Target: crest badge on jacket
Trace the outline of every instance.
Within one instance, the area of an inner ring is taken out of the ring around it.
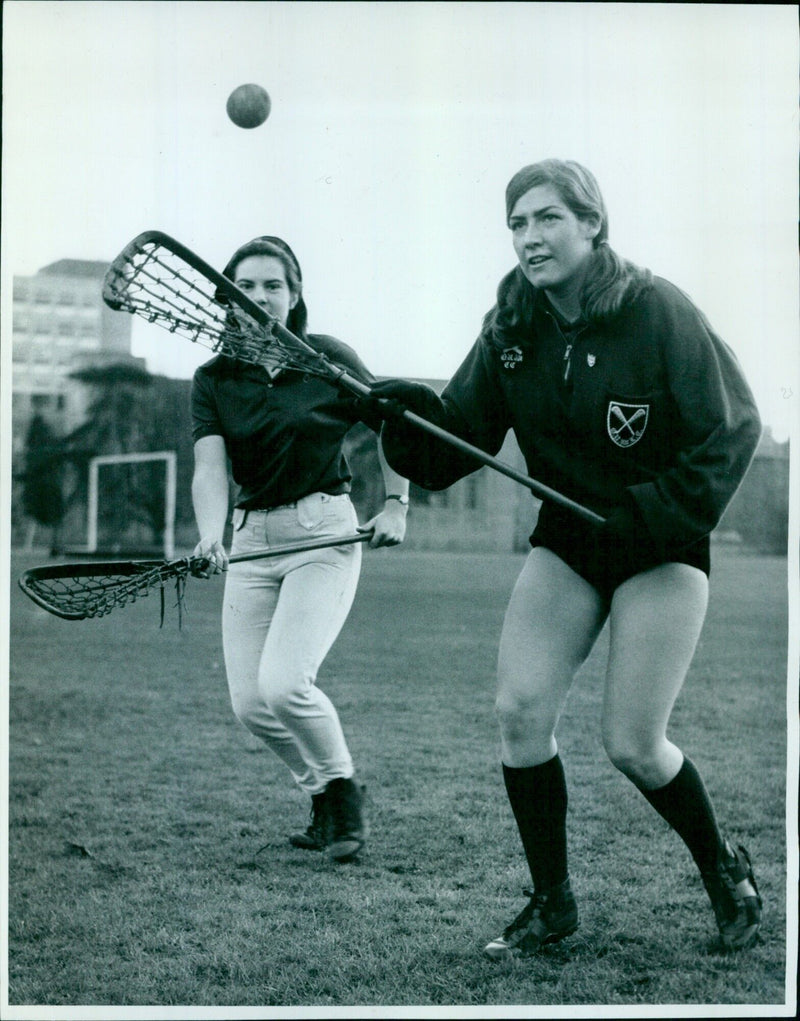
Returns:
[[[640,441],[648,425],[650,404],[630,404],[611,400],[608,405],[606,422],[608,435],[614,444],[622,448],[628,448]]]

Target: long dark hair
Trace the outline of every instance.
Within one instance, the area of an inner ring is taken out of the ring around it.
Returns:
[[[288,315],[286,326],[289,331],[305,339],[307,332],[308,313],[303,297],[302,274],[298,260],[289,245],[279,237],[266,235],[257,237],[238,248],[231,257],[222,272],[225,277],[234,280],[236,268],[247,257],[264,255],[278,259],[284,267],[287,283],[292,294],[297,296],[297,302]],[[224,295],[218,292],[216,297],[225,304]]]
[[[533,187],[549,185],[555,188],[564,203],[578,219],[599,224],[599,230],[593,241],[594,248],[580,295],[582,315],[587,322],[603,322],[613,317],[652,281],[650,271],[639,267],[618,255],[608,243],[609,230],[607,210],[597,181],[588,169],[572,160],[547,159],[521,168],[509,181],[505,195],[507,224],[518,200]],[[497,293],[497,305],[485,316],[484,329],[496,345],[504,347],[517,341],[519,332],[530,326],[536,291],[518,266],[501,280]]]

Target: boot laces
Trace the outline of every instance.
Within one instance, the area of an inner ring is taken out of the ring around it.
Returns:
[[[538,894],[534,891],[529,889],[523,889],[523,895],[529,897],[529,902],[507,928],[504,934],[507,937],[513,934],[519,930],[527,927],[536,915],[541,913],[547,901],[546,895]]]
[[[725,921],[733,921],[744,907],[746,900],[752,896],[743,892],[740,886],[745,883],[752,888],[754,898],[760,903],[760,897],[748,855],[744,848],[740,847],[738,853],[729,845],[725,859],[719,863],[713,872],[703,877],[712,899],[712,903],[716,914]]]

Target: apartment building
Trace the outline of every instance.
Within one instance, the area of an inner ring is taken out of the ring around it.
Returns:
[[[102,281],[108,266],[104,262],[63,259],[43,267],[33,276],[13,276],[12,346],[12,451],[15,458],[22,453],[29,424],[34,414],[40,413],[58,434],[63,435],[81,423],[85,411],[85,388],[69,374],[87,366],[121,361],[143,365],[145,361],[131,356],[131,317],[112,312],[102,301]]]

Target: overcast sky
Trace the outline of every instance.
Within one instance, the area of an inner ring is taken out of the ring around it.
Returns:
[[[374,373],[447,378],[461,362],[514,256],[504,217],[504,186],[519,166],[550,156],[580,160],[596,174],[607,201],[613,247],[686,290],[740,357],[766,420],[782,438],[798,415],[797,140],[797,11],[795,5],[524,3],[400,3],[22,2],[4,3],[3,222],[4,323],[12,274],[29,274],[62,257],[109,260],[136,234],[152,227],[167,231],[220,268],[237,245],[262,232],[283,235],[302,261],[311,329],[334,334],[354,346]],[[209,354],[154,328],[135,326],[135,352],[146,357],[150,371],[185,377]],[[260,129],[239,130],[225,117],[226,96],[243,81],[263,84],[273,100],[272,115]]]

